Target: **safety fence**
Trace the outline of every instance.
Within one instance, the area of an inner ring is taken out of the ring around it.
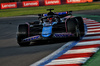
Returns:
[[[93,2],[93,0],[37,0],[35,1],[26,1],[20,2],[16,2],[2,3],[0,5],[0,9],[4,9],[15,8],[19,8],[26,7],[30,7],[43,6],[55,5],[68,4],[76,3],[80,3]]]

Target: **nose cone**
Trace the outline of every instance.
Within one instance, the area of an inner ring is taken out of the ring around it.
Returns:
[[[42,35],[43,37],[47,37],[51,36],[52,32],[52,26],[46,26],[44,27],[43,27],[42,31]]]

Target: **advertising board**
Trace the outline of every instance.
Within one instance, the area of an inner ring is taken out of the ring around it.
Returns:
[[[48,5],[60,5],[61,4],[61,0],[44,0],[45,2],[46,7]]]
[[[82,3],[89,2],[93,2],[93,0],[66,0],[66,3],[70,4],[73,3]]]
[[[24,1],[22,2],[23,6],[24,7],[30,7],[39,6],[39,1]]]
[[[17,8],[17,2],[12,2],[10,3],[1,3],[1,9],[6,9],[13,8]]]
[[[70,4],[71,3],[80,3],[81,0],[66,0],[66,3]]]

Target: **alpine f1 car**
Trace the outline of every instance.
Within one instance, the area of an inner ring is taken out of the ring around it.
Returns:
[[[30,42],[38,41],[39,40],[43,40],[55,38],[55,39],[58,38],[65,38],[65,39],[69,37],[75,38],[76,39],[74,40],[79,39],[83,36],[84,36],[84,25],[82,17],[78,16],[79,17],[72,17],[72,11],[63,12],[55,13],[51,11],[55,9],[47,9],[49,12],[46,14],[38,14],[39,18],[37,19],[40,21],[28,22],[24,24],[19,24],[17,30],[17,41],[20,46],[26,46],[30,45]]]

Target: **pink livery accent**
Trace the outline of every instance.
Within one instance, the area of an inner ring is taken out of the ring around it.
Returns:
[[[28,36],[30,36],[30,25],[27,21],[26,23],[28,26]]]
[[[67,23],[66,25],[67,20],[66,18],[65,23],[66,32],[68,32],[67,29]]]

